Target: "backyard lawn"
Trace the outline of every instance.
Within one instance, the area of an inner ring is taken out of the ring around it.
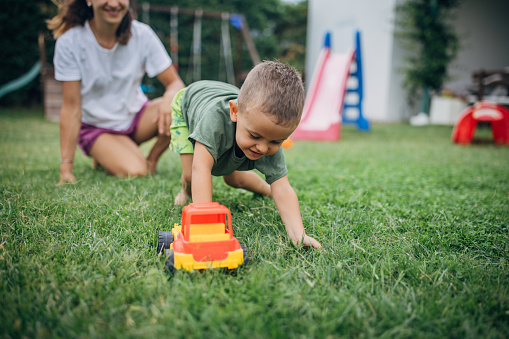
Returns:
[[[509,148],[492,145],[488,128],[479,129],[474,145],[460,146],[451,143],[452,128],[440,126],[374,125],[371,132],[363,133],[350,126],[344,127],[339,143],[295,142],[293,148],[285,151],[290,180],[299,197],[306,231],[322,243],[323,251],[295,247],[290,243],[272,200],[227,187],[219,177],[214,179],[214,200],[231,209],[235,235],[248,249],[250,262],[233,273],[223,271],[177,272],[170,280],[164,272],[164,259],[156,254],[156,234],[180,222],[181,208],[173,205],[173,199],[180,189],[180,164],[177,154],[166,152],[155,175],[144,178],[120,179],[109,176],[102,170],[91,170],[91,161],[77,151],[74,185],[57,186],[60,156],[58,124],[46,121],[41,110],[0,109],[0,337],[11,338],[130,338],[135,337],[158,338],[441,338],[509,338]]]

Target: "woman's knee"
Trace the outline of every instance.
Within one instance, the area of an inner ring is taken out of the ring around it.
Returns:
[[[125,164],[118,164],[110,173],[116,176],[125,178],[130,177],[143,177],[149,175],[149,169],[148,165],[146,161],[140,162]]]

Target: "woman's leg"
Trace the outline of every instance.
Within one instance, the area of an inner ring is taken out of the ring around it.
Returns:
[[[149,168],[145,157],[137,145],[132,139],[125,135],[105,133],[99,136],[90,150],[90,154],[97,163],[104,167],[107,172],[113,175],[123,177],[127,177],[146,176],[149,172]]]
[[[159,98],[153,100],[147,105],[139,122],[134,138],[136,143],[140,144],[149,140],[157,136],[157,140],[150,151],[146,159],[148,163],[148,170],[151,174],[155,173],[158,161],[161,156],[168,148],[171,138],[169,135],[158,133],[158,123],[154,120],[157,118],[159,106],[163,100]]]
[[[271,190],[270,185],[265,182],[257,173],[250,171],[236,171],[228,176],[224,176],[225,183],[232,187],[237,188],[243,188],[255,193],[267,196],[271,196]]]

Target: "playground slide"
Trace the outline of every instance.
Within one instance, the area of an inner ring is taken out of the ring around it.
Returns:
[[[292,140],[316,140],[327,141],[338,140],[340,136],[341,112],[343,107],[346,90],[346,85],[350,72],[350,67],[355,58],[355,51],[352,49],[344,54],[339,54],[331,53],[330,49],[326,46],[320,53],[310,85],[304,107],[302,118],[298,127],[292,135]]]
[[[16,90],[26,85],[35,79],[39,75],[41,67],[40,61],[37,61],[28,72],[18,78],[7,83],[1,86],[0,87],[0,98],[11,92]]]

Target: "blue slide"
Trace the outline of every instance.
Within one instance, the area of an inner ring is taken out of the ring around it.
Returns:
[[[28,84],[32,81],[39,75],[41,67],[40,61],[37,61],[28,72],[18,78],[0,86],[0,98],[11,92],[16,90]]]

